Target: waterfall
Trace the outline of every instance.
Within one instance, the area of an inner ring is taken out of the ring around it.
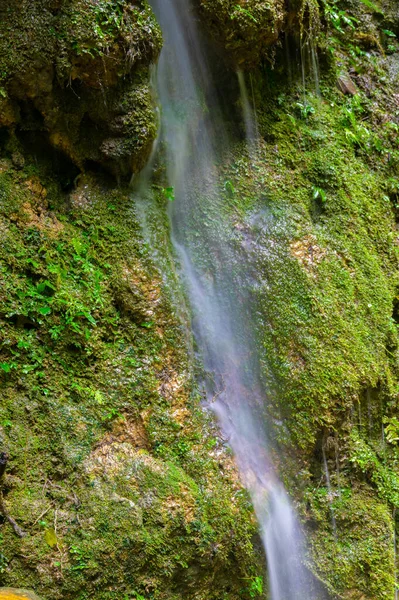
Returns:
[[[166,149],[168,185],[173,186],[175,200],[169,204],[173,243],[179,258],[192,309],[194,333],[207,377],[204,383],[210,409],[217,415],[222,432],[234,452],[243,482],[251,494],[267,559],[271,600],[311,600],[316,597],[312,591],[307,570],[303,565],[303,544],[299,525],[288,497],[273,468],[262,410],[267,400],[259,381],[253,318],[246,279],[250,270],[231,242],[231,231],[234,227],[227,216],[223,204],[227,200],[221,189],[217,167],[221,149],[229,145],[229,136],[225,126],[219,101],[218,86],[188,0],[150,0],[163,32],[165,44],[158,63],[156,87],[161,108],[161,142]],[[255,128],[244,80],[240,74],[241,95],[248,137],[255,137]]]
[[[247,145],[251,151],[255,147],[259,136],[258,131],[258,126],[255,111],[251,104],[248,96],[248,92],[243,71],[239,70],[237,73],[240,91],[241,102],[246,132]]]

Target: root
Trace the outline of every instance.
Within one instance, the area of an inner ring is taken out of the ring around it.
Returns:
[[[25,537],[27,534],[19,526],[16,522],[10,515],[5,505],[4,500],[2,488],[3,479],[7,464],[8,460],[8,455],[4,452],[0,454],[0,511],[12,527],[16,535],[21,538]]]

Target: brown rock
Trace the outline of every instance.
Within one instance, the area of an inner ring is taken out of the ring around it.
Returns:
[[[343,94],[348,95],[355,95],[359,92],[358,91],[354,83],[350,77],[347,73],[344,73],[339,76],[337,80],[337,86]]]

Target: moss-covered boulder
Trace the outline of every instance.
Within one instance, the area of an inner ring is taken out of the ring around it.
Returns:
[[[113,2],[93,0],[78,0],[71,2],[44,0],[33,3],[22,0],[1,3],[0,14],[0,127],[8,128],[19,138],[30,139],[33,144],[46,141],[66,155],[81,170],[87,162],[100,164],[118,176],[126,176],[142,167],[150,151],[157,127],[149,86],[148,66],[157,58],[161,45],[160,31],[146,2],[130,3],[120,0]]]
[[[280,0],[267,1],[259,0],[251,0],[244,2],[237,2],[233,0],[196,0],[208,30],[236,63],[257,64],[268,48],[277,41],[285,20],[286,12],[284,1]]]

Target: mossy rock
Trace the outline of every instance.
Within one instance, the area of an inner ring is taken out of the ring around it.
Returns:
[[[161,47],[161,33],[147,2],[130,3],[120,0],[116,2],[85,0],[63,1],[55,3],[48,0],[32,3],[23,1],[2,2],[0,12],[0,127],[8,128],[21,144],[39,147],[51,146],[71,160],[79,170],[85,170],[87,162],[99,164],[118,177],[129,176],[142,168],[150,152],[157,128],[156,117],[149,88],[149,65],[156,60]]]
[[[266,49],[276,42],[281,31],[286,16],[284,0],[265,1],[261,0],[249,0],[244,5],[233,0],[197,0],[201,14],[209,30],[217,41],[237,64],[253,65],[258,64]]]
[[[0,588],[0,599],[3,600],[41,600],[34,592],[22,589],[10,588]]]

